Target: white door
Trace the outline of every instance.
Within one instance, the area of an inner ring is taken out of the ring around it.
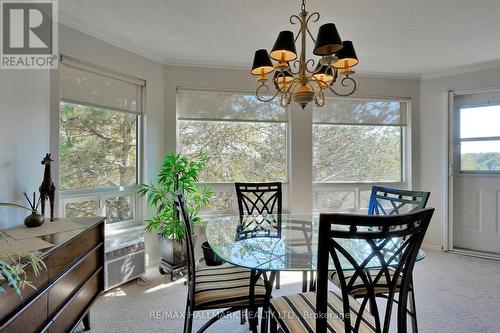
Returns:
[[[500,254],[500,91],[491,91],[483,93],[455,95],[453,102],[454,107],[452,185],[453,183],[452,203],[453,215],[453,248]]]

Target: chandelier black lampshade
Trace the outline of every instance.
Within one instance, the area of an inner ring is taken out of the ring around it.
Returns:
[[[273,71],[274,69],[272,62],[266,50],[264,49],[260,49],[255,52],[251,74],[256,75],[264,75],[269,73]]]
[[[275,60],[281,62],[287,62],[295,60],[297,57],[294,36],[292,31],[281,31],[278,36],[274,45],[270,53],[270,57]]]
[[[292,83],[294,79],[293,75],[287,71],[276,71],[273,77],[273,81],[275,85],[276,88],[280,90],[286,90]]]
[[[315,82],[322,88],[324,88],[331,84],[334,78],[331,67],[319,64],[316,68],[312,77],[317,80],[319,80]]]
[[[313,52],[315,55],[322,56],[330,55],[337,52],[342,49],[343,45],[342,41],[334,23],[328,23],[320,26],[316,40],[315,46]]]
[[[353,45],[352,41],[347,41],[347,40],[343,42],[344,47],[335,55],[338,59],[333,65],[333,67],[338,68],[344,69],[353,67],[359,63],[359,61],[354,48]]]

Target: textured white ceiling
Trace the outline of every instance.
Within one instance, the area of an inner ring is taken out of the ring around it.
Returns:
[[[279,31],[287,29],[297,31],[297,26],[291,26],[288,17],[299,12],[300,1],[280,0],[59,0],[61,22],[114,44],[163,63],[170,64],[247,67],[251,65],[254,50],[260,48],[271,48]],[[321,15],[320,21],[311,25],[311,30],[315,35],[320,24],[331,22],[336,23],[342,39],[353,39],[360,61],[358,71],[402,75],[421,74],[425,75],[500,60],[500,0],[307,0],[307,11],[319,11]]]

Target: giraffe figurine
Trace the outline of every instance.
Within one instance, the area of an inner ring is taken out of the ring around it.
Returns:
[[[39,188],[41,204],[41,215],[45,217],[45,208],[46,200],[49,199],[50,209],[50,221],[53,221],[54,217],[54,212],[55,190],[55,186],[51,178],[51,162],[53,161],[50,156],[52,155],[48,152],[41,162],[41,164],[45,166],[44,176],[43,181]]]

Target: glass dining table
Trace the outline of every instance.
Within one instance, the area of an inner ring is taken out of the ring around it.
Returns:
[[[264,278],[267,292],[270,299],[275,273],[281,271],[294,271],[303,272],[303,291],[307,291],[307,272],[312,275],[317,269],[317,250],[319,223],[319,215],[264,214],[250,216],[230,215],[210,218],[207,224],[205,233],[208,242],[213,251],[224,261],[234,265],[250,269],[252,273],[251,280],[250,293],[253,294],[253,286],[260,277]],[[342,245],[354,259],[359,258],[361,262],[373,252],[372,247],[363,239],[341,239]],[[397,249],[403,240],[395,238],[380,251],[388,258],[393,257],[391,264],[398,265],[398,256],[394,256],[394,249]],[[378,256],[374,256],[366,266],[366,269],[375,269],[381,267]],[[417,262],[425,257],[425,252],[420,250],[417,256]],[[341,265],[347,270],[353,267],[346,261]],[[330,270],[335,271],[333,261],[330,261]],[[313,279],[310,279],[309,288],[313,290]]]

